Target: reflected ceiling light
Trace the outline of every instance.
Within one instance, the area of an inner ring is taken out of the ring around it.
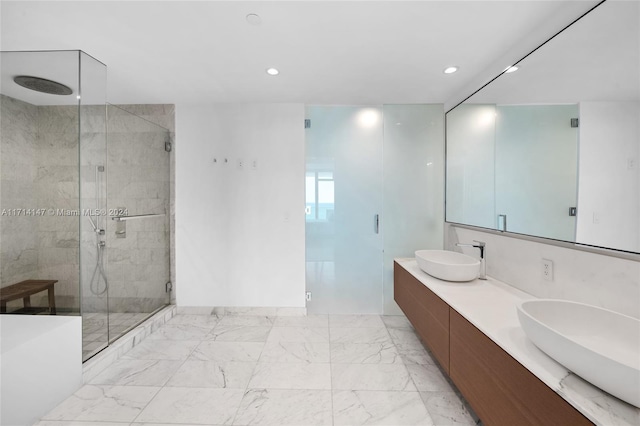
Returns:
[[[504,72],[507,73],[512,73],[518,70],[519,68],[519,66],[517,65],[512,65],[514,66],[507,67]]]
[[[246,21],[251,25],[257,26],[261,24],[262,22],[262,20],[260,16],[256,14],[251,13],[246,15]]]
[[[271,67],[266,69],[267,74],[274,76],[279,74],[279,70],[275,68]]]
[[[363,109],[358,113],[357,120],[361,127],[372,127],[378,123],[380,119],[380,113],[375,109],[366,108],[368,109]]]
[[[477,116],[477,126],[481,128],[483,128],[494,124],[495,122],[496,117],[496,113],[493,111],[488,110],[481,113]]]
[[[451,66],[446,68],[442,71],[446,74],[452,74],[458,71],[458,67],[456,66]]]

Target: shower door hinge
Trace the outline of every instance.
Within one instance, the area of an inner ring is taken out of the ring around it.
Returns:
[[[578,128],[579,126],[579,118],[571,118],[570,123],[572,128]]]
[[[309,119],[305,119],[304,122],[304,128],[307,129],[311,127],[311,120]]]
[[[173,289],[173,287],[172,282],[168,281],[165,285],[165,291],[168,293],[172,291]]]
[[[172,146],[171,142],[167,141],[165,143],[165,151],[167,152],[171,152],[172,150]]]
[[[308,290],[305,294],[305,297],[306,301],[311,301],[312,297],[312,293],[309,291]]]

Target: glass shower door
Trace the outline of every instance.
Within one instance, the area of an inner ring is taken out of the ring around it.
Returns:
[[[114,340],[157,310],[170,302],[170,292],[167,284],[170,280],[169,183],[169,148],[170,134],[168,130],[116,106],[108,105],[107,115],[108,143],[108,162],[107,207],[109,218],[106,237],[107,251],[107,268],[109,280],[109,321],[110,341]]]
[[[306,129],[306,286],[309,293],[307,307],[309,313],[359,313],[382,314],[382,228],[380,215],[382,211],[382,109],[378,107],[308,106],[305,114],[311,125]]]

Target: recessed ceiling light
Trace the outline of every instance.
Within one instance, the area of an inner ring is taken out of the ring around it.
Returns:
[[[452,66],[445,68],[443,72],[446,74],[451,74],[456,72],[457,70],[458,72],[458,67],[456,66]]]
[[[260,16],[252,13],[253,14],[250,14],[246,15],[246,21],[250,24],[256,26],[261,24],[262,22],[262,20]]]
[[[504,73],[511,73],[516,71],[519,70],[519,66],[518,65],[514,65],[505,69]]]
[[[274,76],[279,74],[279,70],[275,68],[271,67],[273,68],[270,68],[266,69],[267,74]]]

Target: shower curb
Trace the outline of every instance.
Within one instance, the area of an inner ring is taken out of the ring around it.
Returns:
[[[99,374],[106,368],[122,357],[129,351],[138,345],[177,314],[177,309],[176,305],[168,305],[121,337],[83,364],[83,384],[85,384]]]

